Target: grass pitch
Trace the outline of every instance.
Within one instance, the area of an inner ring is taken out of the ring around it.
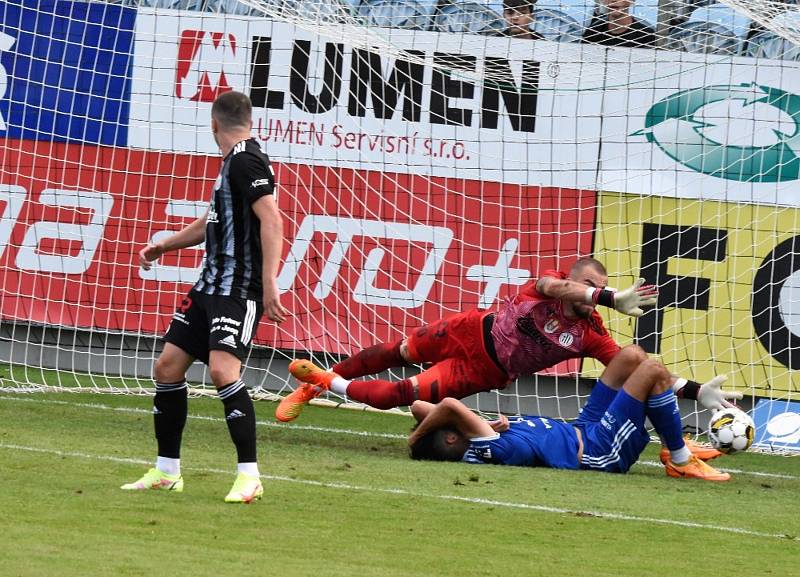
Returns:
[[[185,491],[180,494],[161,492],[123,493],[118,485],[136,479],[153,463],[155,453],[149,397],[78,394],[7,394],[0,391],[0,513],[4,534],[0,544],[0,574],[7,577],[176,576],[455,576],[714,576],[734,570],[740,576],[796,575],[800,561],[800,459],[747,454],[724,457],[714,463],[733,472],[733,480],[723,484],[670,479],[657,462],[656,446],[650,447],[628,476],[575,471],[413,462],[406,457],[405,438],[412,420],[402,416],[309,407],[295,423],[283,426],[271,420],[276,404],[258,401],[259,458],[265,485],[264,500],[248,507],[221,502],[234,478],[235,458],[218,399],[191,399],[182,457]]]

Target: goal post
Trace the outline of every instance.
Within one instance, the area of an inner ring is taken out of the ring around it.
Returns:
[[[498,35],[503,4],[398,2],[174,2],[124,2],[0,1],[0,267],[0,362],[11,364],[3,389],[56,389],[143,392],[152,389],[149,372],[172,313],[199,273],[202,246],[166,255],[149,272],[137,268],[138,249],[175,231],[204,212],[221,161],[209,127],[211,101],[231,88],[248,94],[255,105],[253,134],[273,160],[286,239],[279,285],[292,317],[280,326],[261,322],[246,375],[249,384],[282,394],[293,386],[285,362],[296,355],[309,355],[323,365],[377,342],[398,339],[417,326],[468,308],[494,309],[546,268],[567,269],[579,256],[592,255],[606,263],[612,287],[625,288],[641,276],[660,287],[658,307],[636,320],[602,309],[606,324],[620,344],[638,343],[679,375],[702,382],[722,372],[729,375],[728,387],[755,399],[797,400],[798,286],[795,258],[800,218],[800,83],[792,9],[766,0],[733,0],[701,7],[681,3],[635,2],[630,11],[656,38],[635,48],[574,41],[606,13],[593,3],[538,0],[533,28],[542,38],[534,40]],[[574,416],[602,366],[590,360],[567,362],[476,401],[478,408]],[[206,380],[201,366],[191,374],[198,384]]]

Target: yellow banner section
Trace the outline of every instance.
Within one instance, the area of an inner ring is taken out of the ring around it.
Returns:
[[[620,289],[630,286],[639,275],[660,286],[659,307],[637,320],[604,308],[601,312],[614,338],[622,345],[637,342],[678,375],[703,382],[720,373],[729,375],[728,388],[771,398],[789,398],[800,391],[800,209],[685,199],[602,193],[599,198],[598,221],[593,253],[609,268],[609,286]],[[603,369],[600,364],[590,360],[583,365],[583,375],[596,378]]]

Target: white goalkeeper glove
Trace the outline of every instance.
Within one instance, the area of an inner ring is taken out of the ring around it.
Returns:
[[[727,380],[727,375],[718,375],[700,387],[697,394],[697,401],[707,409],[714,411],[720,410],[726,407],[734,406],[731,401],[743,399],[743,393],[739,392],[727,391],[721,389],[722,384]]]
[[[657,302],[658,290],[655,285],[644,285],[645,279],[640,277],[631,288],[614,293],[614,309],[629,316],[638,317],[642,316],[644,312],[641,307],[646,306],[654,306]]]

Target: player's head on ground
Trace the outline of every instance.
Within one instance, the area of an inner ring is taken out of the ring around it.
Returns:
[[[608,283],[608,276],[606,268],[601,262],[594,258],[590,257],[581,257],[574,263],[569,272],[569,279],[593,288],[605,288]],[[589,318],[596,307],[590,304],[582,303],[573,303],[573,310],[576,315],[583,318]]]
[[[451,428],[441,428],[432,431],[422,437],[409,447],[409,453],[412,459],[419,460],[444,461],[460,461],[467,450],[469,446],[469,441],[463,434],[456,430]]]
[[[212,130],[216,136],[220,132],[232,132],[245,131],[249,132],[252,126],[252,104],[250,98],[245,94],[235,91],[230,91],[222,94],[216,98],[212,105],[211,113],[212,119]]]

